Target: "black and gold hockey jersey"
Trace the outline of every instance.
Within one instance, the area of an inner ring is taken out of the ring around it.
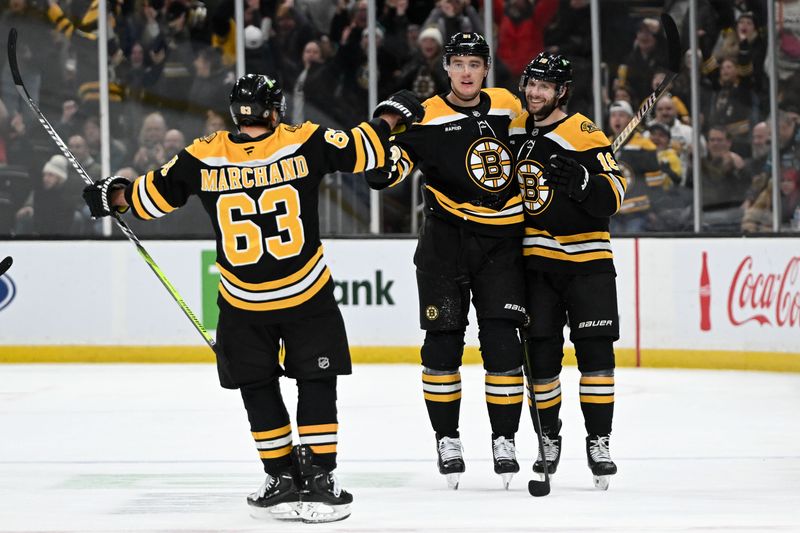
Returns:
[[[246,317],[274,322],[314,313],[333,302],[333,282],[324,258],[319,232],[318,207],[318,187],[324,174],[334,171],[359,172],[384,165],[390,127],[383,120],[376,119],[347,131],[327,129],[308,122],[298,126],[280,125],[274,133],[255,138],[220,131],[195,141],[162,167],[137,178],[125,191],[125,197],[135,216],[142,219],[158,218],[185,204],[190,195],[197,195],[210,218],[216,235],[217,266],[221,275],[218,299],[221,311],[241,312]]]
[[[478,106],[467,108],[458,107],[448,102],[443,95],[434,96],[423,103],[425,110],[424,118],[404,132],[392,137],[392,143],[401,149],[401,157],[389,180],[392,187],[411,174],[416,164],[424,176],[423,187],[426,213],[469,227],[475,232],[490,235],[521,235],[523,217],[519,189],[514,184],[512,154],[508,147],[508,128],[510,123],[521,111],[521,104],[518,98],[505,89],[482,89]]]
[[[668,188],[668,178],[661,168],[655,144],[640,133],[636,131],[628,142],[617,152],[617,159],[620,171],[627,181],[628,185],[628,193],[619,210],[619,216],[631,215],[635,213],[645,214],[650,211],[660,192]]]
[[[609,229],[609,217],[618,211],[625,197],[626,180],[620,173],[606,136],[591,120],[577,113],[545,127],[535,127],[533,118],[526,111],[510,124],[510,144],[516,157],[515,175],[522,193],[525,216],[525,236],[523,242],[523,251],[527,268],[574,273],[614,271]],[[580,204],[561,191],[552,189],[547,185],[543,170],[551,156],[557,153],[576,160],[588,170],[592,186],[589,196]]]

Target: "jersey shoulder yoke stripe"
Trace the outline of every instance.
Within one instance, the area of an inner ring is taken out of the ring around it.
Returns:
[[[426,100],[423,104],[425,111],[425,115],[419,124],[430,126],[439,125],[460,120],[467,118],[467,116],[455,110],[449,106],[441,96],[436,95]]]
[[[310,138],[319,126],[308,122],[298,125],[291,125],[281,124],[275,132],[264,139],[250,143],[243,143],[233,142],[230,138],[230,133],[226,131],[218,131],[206,137],[197,139],[186,149],[188,153],[208,166],[216,167],[229,165],[258,166],[264,165],[293,153]]]
[[[571,151],[581,152],[610,146],[610,142],[604,133],[590,119],[579,113],[575,113],[569,117],[552,131],[544,135],[564,148]]]
[[[522,105],[519,98],[506,89],[500,88],[487,88],[482,90],[490,97],[492,114],[497,114],[496,111],[502,111],[502,115],[508,113],[509,118],[513,119],[522,113]]]

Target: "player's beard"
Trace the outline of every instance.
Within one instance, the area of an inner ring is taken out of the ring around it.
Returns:
[[[559,96],[557,91],[553,98],[546,100],[539,111],[530,113],[533,115],[535,121],[543,121],[549,117],[558,107]]]

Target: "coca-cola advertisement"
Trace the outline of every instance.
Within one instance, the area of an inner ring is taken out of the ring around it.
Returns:
[[[678,239],[640,240],[640,307],[642,348],[672,348],[692,351],[709,350],[740,352],[780,352],[800,355],[800,242],[796,239]]]

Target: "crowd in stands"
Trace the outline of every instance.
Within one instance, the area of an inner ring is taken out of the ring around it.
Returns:
[[[630,182],[627,197],[611,228],[616,233],[693,230],[692,191],[698,181],[702,187],[703,231],[772,231],[771,171],[766,32],[767,0],[700,0],[698,8],[701,76],[700,145],[694,146],[689,105],[691,98],[687,67],[616,159]],[[162,164],[193,139],[230,126],[227,97],[235,77],[236,33],[234,0],[108,0],[108,59],[112,173],[133,177]],[[568,109],[593,117],[590,0],[385,0],[377,2],[378,98],[406,88],[423,100],[448,90],[448,79],[442,65],[443,44],[457,31],[484,31],[483,8],[493,9],[495,84],[516,92],[520,74],[528,61],[543,49],[567,56],[574,66],[574,89]],[[244,52],[247,71],[267,74],[281,82],[289,104],[286,122],[310,120],[334,128],[351,127],[368,116],[368,32],[366,0],[244,0]],[[15,26],[19,32],[18,54],[27,88],[91,177],[101,177],[98,59],[98,4],[96,0],[1,0],[0,36]],[[59,154],[17,94],[3,56],[0,69],[0,235],[97,235],[100,229],[84,213],[79,193],[84,183]],[[604,130],[613,139],[666,74],[665,48],[658,13],[672,13],[688,46],[688,0],[603,0],[600,11],[603,72]],[[781,222],[790,225],[800,200],[800,0],[774,0],[777,15]],[[384,231],[409,232],[411,183],[385,196]],[[210,235],[197,204],[173,213],[169,231],[185,236]],[[163,234],[157,222],[133,226],[145,235]],[[700,158],[700,177],[693,176],[694,157]]]

